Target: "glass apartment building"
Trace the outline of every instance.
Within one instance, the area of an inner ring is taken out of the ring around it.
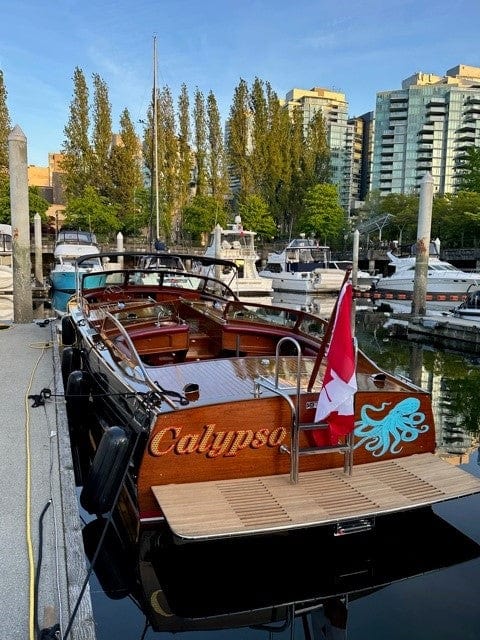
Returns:
[[[417,192],[426,172],[430,172],[433,176],[435,193],[455,193],[466,149],[471,145],[480,146],[480,68],[463,65],[459,65],[447,71],[444,77],[419,72],[403,81],[401,90],[378,92],[376,100],[373,154],[371,174],[371,190],[379,190],[381,194]]]

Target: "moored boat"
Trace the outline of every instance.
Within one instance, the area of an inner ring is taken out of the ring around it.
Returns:
[[[52,287],[55,291],[73,294],[76,290],[80,273],[95,273],[96,275],[89,280],[88,285],[92,287],[100,286],[104,281],[104,267],[99,257],[100,251],[95,235],[90,232],[75,230],[60,230],[57,237],[54,252],[55,263],[49,274]],[[82,261],[81,270],[77,269],[76,263],[77,259],[88,255],[90,259]]]
[[[428,261],[428,266],[426,286],[426,299],[427,309],[434,310],[446,310],[454,305],[462,302],[466,295],[469,288],[473,286],[480,286],[480,273],[466,272],[458,269],[450,263],[440,259],[436,243],[431,243],[431,249]],[[404,304],[407,308],[411,306],[414,294],[416,262],[416,257],[415,253],[405,257],[398,256],[390,251],[386,253],[390,261],[388,266],[389,274],[382,277],[373,285],[371,296],[374,300],[389,302],[398,305]]]
[[[327,293],[338,293],[343,283],[346,271],[352,271],[352,262],[340,262],[332,260],[330,247],[321,244],[314,238],[307,238],[303,233],[297,238],[292,239],[281,251],[269,253],[266,264],[259,273],[263,277],[271,278],[275,296],[280,299],[285,295],[302,296],[302,304],[306,307],[311,306],[311,300],[316,296]],[[366,272],[357,270],[357,288],[362,291],[370,288],[377,278]]]
[[[155,285],[140,279],[134,255],[113,254],[103,287],[82,286],[91,275],[83,275],[77,295],[71,298],[62,325],[62,368],[78,484],[82,484],[81,502],[87,510],[98,515],[110,511],[118,497],[135,538],[153,526],[165,526],[176,541],[190,542],[261,535],[329,526],[339,534],[372,528],[378,518],[480,491],[480,480],[435,457],[435,430],[430,394],[408,381],[384,371],[359,350],[353,355],[352,337],[338,331],[350,325],[351,284],[345,281],[337,307],[328,322],[309,313],[271,305],[244,303],[220,280],[188,271],[189,287],[168,268],[159,268]],[[322,419],[325,397],[338,400]],[[343,369],[347,360],[352,367],[348,377]],[[331,363],[336,352],[338,371]]]
[[[454,316],[466,319],[475,320],[480,320],[480,289],[476,284],[467,290],[464,300],[459,304],[450,309]]]
[[[240,299],[259,301],[268,301],[272,295],[272,279],[260,277],[257,267],[259,256],[255,244],[256,232],[244,229],[240,216],[236,216],[234,223],[222,228],[218,223],[210,235],[209,242],[204,253],[205,257],[221,259],[234,262],[237,267],[233,270],[225,265],[222,269],[211,265],[203,268],[203,273],[217,278],[226,283],[237,294]]]

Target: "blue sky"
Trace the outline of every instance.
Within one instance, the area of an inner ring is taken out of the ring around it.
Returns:
[[[346,93],[350,116],[374,110],[377,91],[399,89],[403,80],[419,70],[440,75],[460,63],[480,67],[480,0],[363,0],[357,3],[345,0],[182,0],[53,0],[42,2],[34,0],[2,0],[0,30],[0,65],[8,95],[7,102],[12,124],[20,126],[27,138],[29,164],[47,166],[49,152],[60,151],[73,93],[73,71],[78,65],[83,71],[91,89],[92,73],[98,73],[107,84],[112,108],[113,129],[118,130],[119,114],[127,107],[134,123],[146,116],[153,82],[153,37],[157,40],[158,86],[169,86],[176,102],[181,85],[185,83],[192,97],[197,87],[206,95],[213,90],[223,117],[228,115],[235,87],[242,77],[250,84],[257,77],[268,82],[282,99],[291,88],[325,87]]]

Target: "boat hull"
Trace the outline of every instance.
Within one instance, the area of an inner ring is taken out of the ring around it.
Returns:
[[[77,285],[77,273],[73,270],[67,270],[53,269],[50,273],[50,278],[53,289],[66,293],[75,293]],[[87,281],[88,283],[85,288],[92,289],[101,287],[105,284],[106,276],[103,271],[98,273],[98,275],[90,274]]]

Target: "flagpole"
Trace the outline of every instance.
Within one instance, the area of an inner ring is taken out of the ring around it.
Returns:
[[[338,295],[328,322],[323,339],[318,352],[312,371],[307,390],[309,392],[311,391],[318,373],[323,358],[332,333],[338,305],[339,295]],[[347,268],[340,290],[340,292],[350,276],[351,270]]]

